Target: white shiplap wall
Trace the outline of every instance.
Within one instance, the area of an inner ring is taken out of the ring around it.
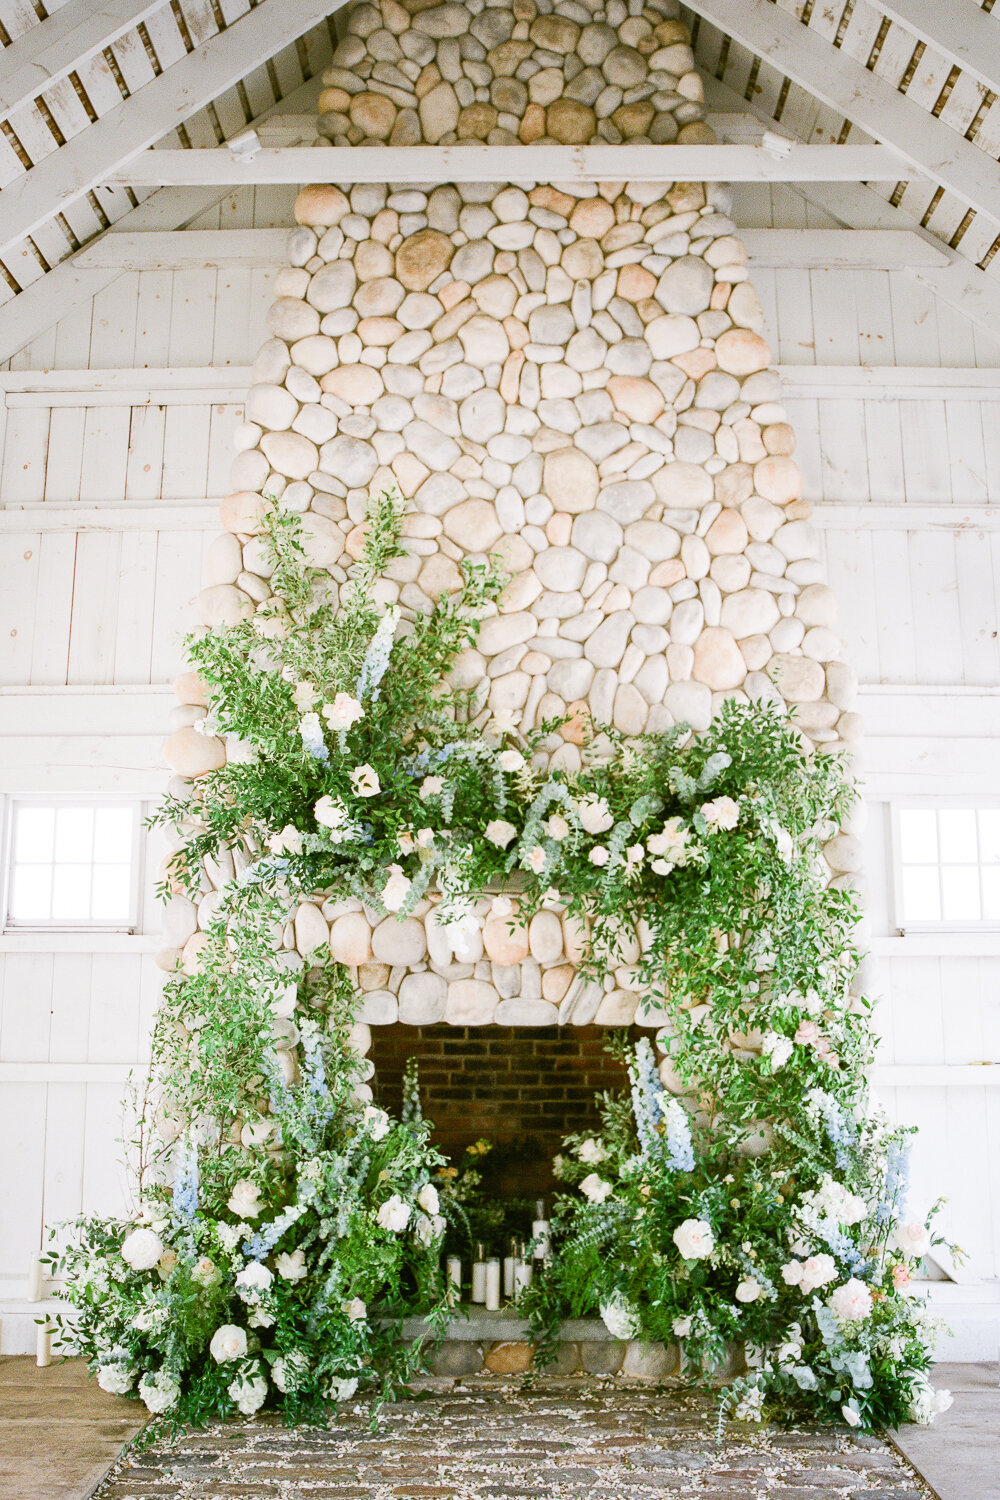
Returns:
[[[865,752],[870,802],[871,931],[878,961],[886,1104],[925,1128],[916,1161],[917,1199],[951,1193],[948,1225],[982,1275],[995,1275],[1000,1261],[1000,1197],[982,1192],[982,1170],[1000,1166],[1000,1089],[940,1082],[896,1084],[895,1069],[1000,1059],[1000,944],[985,938],[976,948],[895,939],[884,894],[888,797],[899,792],[956,797],[992,793],[991,735],[998,729],[1000,530],[990,515],[1000,454],[1000,386],[957,401],[926,387],[916,399],[881,399],[877,391],[817,398],[800,383],[788,400],[810,496],[821,501],[826,554],[873,733]],[[0,480],[0,638],[6,642],[0,686],[0,792],[113,789],[152,799],[162,781],[157,755],[205,547],[217,525],[203,502],[223,492],[236,405],[205,392],[186,403],[10,405]],[[122,1077],[141,1059],[159,977],[153,962],[155,911],[148,905],[147,936],[53,952],[27,938],[0,938],[0,1125],[9,1148],[0,1157],[0,1299],[21,1295],[28,1254],[37,1246],[41,1223],[113,1203],[121,1188],[117,1167]],[[272,271],[129,272],[10,361],[8,370],[185,369],[248,364],[261,337]],[[776,357],[783,366],[889,366],[982,369],[986,385],[1000,365],[1000,347],[899,272],[759,270],[756,276]],[[831,222],[788,188],[744,185],[737,190],[737,220],[753,227],[829,227]],[[290,222],[293,189],[239,190],[194,227],[265,227]],[[974,527],[956,531],[947,521],[972,509]]]

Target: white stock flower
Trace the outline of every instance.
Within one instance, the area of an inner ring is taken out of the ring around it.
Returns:
[[[714,1247],[714,1240],[711,1226],[704,1220],[689,1218],[684,1221],[674,1230],[672,1238],[683,1259],[704,1259],[710,1255]]]
[[[287,824],[281,831],[270,836],[267,841],[268,849],[275,855],[289,854],[300,855],[303,851],[302,833],[293,825]]]
[[[304,1354],[299,1351],[291,1351],[275,1359],[271,1367],[271,1379],[276,1388],[283,1393],[295,1390],[308,1372],[308,1362]]]
[[[681,1338],[687,1337],[691,1331],[693,1321],[691,1315],[675,1318],[672,1323],[672,1331],[676,1337]]]
[[[129,1392],[135,1384],[136,1375],[134,1370],[122,1362],[116,1362],[100,1366],[97,1372],[97,1382],[100,1388],[108,1393],[116,1395],[123,1395]]]
[[[741,1303],[748,1304],[759,1299],[763,1290],[760,1284],[752,1276],[740,1281],[735,1290],[735,1300]]]
[[[379,1208],[376,1217],[379,1226],[391,1232],[401,1232],[408,1224],[411,1214],[411,1207],[397,1194],[393,1194]]]
[[[350,1322],[362,1322],[366,1320],[368,1315],[366,1302],[360,1298],[355,1298],[343,1304],[343,1310]]]
[[[613,1185],[602,1178],[596,1172],[588,1175],[579,1184],[580,1190],[589,1201],[596,1204],[603,1203],[613,1192]]]
[[[426,776],[423,780],[418,791],[418,795],[421,800],[427,800],[429,797],[439,795],[443,789],[444,785],[443,778],[436,776]]]
[[[273,1315],[258,1305],[251,1310],[247,1320],[248,1326],[252,1328],[268,1328],[274,1325],[275,1319]]]
[[[150,1413],[156,1415],[161,1414],[175,1405],[181,1393],[181,1387],[177,1380],[165,1369],[144,1374],[139,1383],[138,1392]]]
[[[439,1237],[446,1226],[446,1222],[441,1215],[429,1215],[421,1212],[417,1217],[414,1226],[414,1232],[416,1237],[421,1244],[429,1248]]]
[[[348,730],[366,714],[364,708],[351,694],[344,692],[337,692],[332,704],[323,705],[322,714],[333,731],[340,732]]]
[[[341,802],[328,795],[324,795],[316,801],[313,810],[317,823],[335,832],[341,831],[349,821],[349,814]]]
[[[318,693],[314,683],[306,679],[297,683],[293,691],[293,699],[298,707],[307,709],[312,707],[318,699]]]
[[[304,1279],[308,1272],[304,1251],[297,1249],[291,1252],[281,1252],[275,1256],[275,1267],[278,1274],[284,1281],[295,1282]]]
[[[582,826],[586,832],[595,835],[605,832],[613,826],[614,820],[606,799],[592,794],[580,800],[577,804],[577,812]]]
[[[372,1139],[377,1142],[383,1139],[389,1132],[391,1128],[391,1120],[387,1113],[377,1106],[370,1104],[363,1109],[363,1117]]]
[[[930,1235],[925,1225],[917,1221],[899,1222],[893,1230],[890,1244],[907,1258],[917,1260],[927,1254],[931,1247]]]
[[[914,1387],[908,1412],[909,1417],[912,1421],[921,1425],[929,1425],[937,1415],[949,1409],[953,1403],[953,1395],[946,1389],[935,1390],[924,1376],[920,1378]]]
[[[523,755],[520,751],[509,749],[500,753],[498,760],[501,769],[509,774],[522,770],[526,763]]]
[[[351,1378],[335,1378],[330,1381],[327,1390],[330,1401],[338,1402],[349,1400],[355,1393],[359,1383],[357,1377]]]
[[[606,1160],[608,1156],[607,1150],[599,1139],[591,1137],[582,1141],[576,1149],[576,1153],[580,1160],[590,1165],[597,1165]]]
[[[378,774],[370,764],[365,763],[351,770],[350,778],[355,795],[366,798],[377,795],[381,790]]]
[[[403,872],[400,866],[394,864],[389,867],[391,873],[382,891],[382,902],[387,911],[395,913],[399,911],[405,902],[411,888],[412,882]]]
[[[517,834],[516,827],[504,819],[494,819],[487,823],[485,830],[485,836],[487,840],[499,848],[507,848]]]
[[[253,1416],[260,1408],[266,1399],[267,1393],[267,1381],[260,1373],[249,1377],[243,1376],[232,1382],[228,1388],[228,1393],[243,1416]]]
[[[243,1329],[235,1325],[224,1324],[217,1329],[210,1342],[210,1352],[216,1363],[228,1362],[245,1357],[247,1350],[247,1336]]]
[[[236,1275],[235,1282],[238,1293],[243,1300],[255,1300],[260,1293],[269,1289],[273,1280],[273,1273],[261,1261],[251,1261]]]
[[[134,1231],[126,1238],[121,1247],[121,1257],[133,1271],[151,1270],[157,1265],[164,1252],[164,1246],[158,1235],[152,1229],[141,1228]]]
[[[535,873],[539,874],[544,871],[547,861],[547,853],[542,845],[537,845],[529,851],[527,858],[528,867]]]
[[[434,1184],[428,1182],[422,1186],[417,1196],[417,1203],[426,1213],[432,1216],[437,1215],[440,1209],[439,1194]]]
[[[241,1219],[256,1218],[262,1210],[262,1206],[259,1201],[260,1195],[260,1187],[252,1181],[247,1179],[241,1179],[234,1184],[227,1206],[230,1211],[240,1216]]]
[[[769,1059],[772,1071],[777,1072],[789,1061],[794,1049],[794,1044],[790,1038],[782,1034],[769,1030],[764,1035],[762,1041],[762,1055]]]
[[[710,828],[728,831],[736,827],[739,819],[739,808],[738,803],[728,796],[722,796],[702,805],[700,811]]]
[[[829,1306],[841,1322],[861,1322],[870,1315],[873,1305],[871,1293],[868,1287],[857,1278],[851,1277],[848,1281],[835,1288],[829,1299]]]

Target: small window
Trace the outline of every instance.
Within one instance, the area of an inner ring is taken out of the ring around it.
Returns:
[[[136,926],[140,820],[138,804],[113,802],[68,802],[16,801],[10,804],[5,913],[7,927],[60,927],[103,926],[120,930]]]
[[[1000,927],[1000,807],[934,806],[896,806],[895,811],[896,890],[897,917],[900,928],[976,925]]]

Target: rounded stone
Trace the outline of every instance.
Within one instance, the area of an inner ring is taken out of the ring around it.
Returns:
[[[667,360],[679,354],[687,353],[698,348],[701,340],[701,334],[697,324],[693,318],[679,314],[665,314],[652,320],[646,325],[645,335],[654,359]]]
[[[683,256],[668,266],[661,276],[656,288],[656,299],[668,313],[692,315],[702,312],[708,308],[715,283],[713,271],[700,256]]]
[[[617,690],[614,701],[612,720],[615,728],[624,735],[637,736],[645,730],[648,711],[646,699],[637,687],[631,683],[623,683]]]
[[[378,458],[375,450],[370,444],[359,438],[341,434],[323,445],[320,454],[322,469],[339,480],[350,488],[362,487],[368,484],[374,475],[378,466]]]
[[[398,1004],[396,996],[390,991],[385,989],[375,989],[364,994],[358,1016],[359,1020],[368,1025],[395,1025],[398,1020]]]
[[[563,954],[562,924],[559,916],[554,912],[544,910],[537,913],[532,919],[528,929],[529,945],[532,956],[541,964],[554,964]]]
[[[401,284],[394,277],[379,277],[363,282],[354,295],[353,304],[360,317],[364,318],[371,317],[389,316],[395,313],[406,294]]]
[[[408,291],[425,291],[448,266],[452,253],[452,245],[448,237],[438,231],[429,228],[418,231],[403,241],[396,253],[396,277]]]
[[[370,406],[384,395],[384,383],[379,371],[366,364],[345,364],[329,370],[320,380],[321,390],[355,406]]]
[[[498,1002],[495,1013],[495,1020],[497,1025],[518,1026],[555,1026],[558,1022],[558,1009],[556,1005],[539,998],[531,998],[517,996]]]
[[[747,588],[731,594],[722,601],[721,624],[738,639],[760,633],[766,634],[778,623],[779,609],[774,595],[760,588]]]
[[[331,955],[338,962],[354,968],[372,959],[372,932],[370,924],[362,912],[349,912],[335,919],[330,928],[329,944]]]
[[[601,485],[596,464],[576,447],[564,447],[546,454],[543,463],[543,491],[556,510],[578,513],[592,509],[596,504]]]
[[[742,554],[748,543],[749,536],[746,524],[740,514],[732,509],[723,509],[705,534],[705,541],[709,551],[713,556]]]
[[[502,529],[494,506],[486,500],[470,499],[451,508],[446,514],[443,522],[445,534],[467,552],[486,552],[500,539]]]
[[[667,708],[675,721],[687,723],[692,729],[699,732],[707,728],[712,719],[712,690],[704,682],[690,680],[673,683],[667,688],[664,701]]]
[[[494,963],[507,966],[521,963],[528,956],[529,948],[528,934],[526,928],[519,924],[512,927],[510,918],[490,915],[483,925],[483,944],[485,952]]]
[[[224,498],[220,504],[220,521],[227,531],[234,533],[255,535],[260,533],[263,529],[267,508],[263,498],[259,493],[248,491],[237,491]]]
[[[345,194],[338,188],[329,184],[311,184],[302,189],[297,196],[294,205],[294,216],[300,224],[328,227],[339,223],[341,218],[349,211],[350,204]]]
[[[696,681],[702,682],[714,691],[727,691],[740,686],[746,677],[747,670],[746,663],[732,634],[727,629],[720,627],[705,627],[694,644],[694,660],[693,675]]]
[[[773,657],[767,667],[767,673],[784,699],[789,703],[814,702],[823,696],[825,677],[823,666],[810,658],[781,652]]]
[[[767,369],[771,361],[771,351],[765,340],[756,332],[743,328],[734,328],[726,331],[716,340],[715,353],[719,368],[727,373],[738,376],[747,376]]]
[[[418,1025],[428,1025],[440,1023],[444,1018],[448,985],[443,977],[430,971],[405,975],[399,987],[399,1020],[401,1024]]]
[[[172,733],[164,743],[163,754],[167,765],[177,775],[189,778],[198,778],[222,767],[226,762],[225,747],[222,740],[215,737],[198,734],[192,726],[183,726]]]
[[[419,101],[419,116],[424,142],[435,145],[445,135],[455,131],[457,125],[461,107],[454,88],[451,83],[443,80],[430,89]]]
[[[597,119],[593,109],[573,99],[564,96],[551,103],[546,112],[547,133],[557,142],[570,145],[583,144],[589,141],[596,131]]]
[[[246,594],[230,583],[221,583],[204,588],[197,597],[196,606],[200,620],[209,630],[236,625],[242,619],[251,616],[254,612],[253,604]]]
[[[855,873],[861,871],[864,865],[864,848],[861,840],[852,835],[842,833],[829,840],[823,847],[823,854],[831,868],[838,873]]]
[[[615,375],[609,379],[606,389],[616,408],[631,420],[651,425],[665,408],[665,398],[662,392],[652,381],[640,377]]]
[[[426,956],[426,936],[423,924],[415,918],[407,918],[401,921],[394,916],[389,916],[377,925],[372,934],[372,949],[374,958],[391,966],[416,964]]]
[[[628,45],[617,45],[606,55],[601,64],[602,70],[609,83],[625,90],[645,82],[648,70],[647,62],[639,51]]]
[[[307,958],[321,948],[327,948],[330,934],[328,924],[317,907],[308,901],[298,907],[294,919],[294,929],[296,949],[302,957]]]
[[[314,334],[298,340],[292,345],[292,352],[295,362],[293,368],[303,370],[311,377],[321,377],[334,368],[338,362],[337,346],[333,338],[322,334]]]
[[[267,316],[267,326],[275,336],[287,342],[293,342],[301,338],[319,331],[320,314],[317,309],[299,298],[283,297],[275,300],[270,306]]]
[[[573,544],[585,557],[593,561],[609,563],[615,559],[623,541],[623,529],[619,523],[603,511],[593,510],[579,514],[573,523],[571,536]]]
[[[294,396],[282,386],[271,384],[258,384],[251,387],[247,395],[245,408],[247,420],[258,423],[264,428],[280,430],[289,428],[297,415],[299,405]]]
[[[499,1000],[499,996],[494,986],[484,981],[473,979],[451,981],[448,987],[444,1019],[448,1024],[463,1026],[487,1025],[492,1023]]]
[[[753,472],[755,491],[764,499],[778,505],[785,505],[799,498],[802,491],[802,478],[800,469],[792,458],[782,455],[771,455],[755,464]]]
[[[673,1373],[677,1369],[678,1358],[676,1348],[661,1343],[643,1342],[631,1340],[627,1343],[621,1370],[622,1374],[638,1379],[659,1380]]]
[[[267,433],[262,437],[260,447],[274,470],[291,480],[303,480],[319,466],[319,454],[316,444],[300,434],[289,431],[283,432]]]
[[[654,486],[657,496],[666,506],[680,508],[700,507],[710,502],[714,497],[713,478],[701,466],[687,462],[675,461],[658,470],[654,478]]]
[[[353,96],[348,111],[351,122],[361,130],[365,136],[380,140],[388,140],[397,116],[397,108],[390,99],[381,94],[364,92]]]
[[[510,351],[510,344],[505,330],[496,319],[482,314],[477,314],[464,323],[457,333],[463,349],[466,361],[476,369],[484,369],[493,364],[502,364]]]

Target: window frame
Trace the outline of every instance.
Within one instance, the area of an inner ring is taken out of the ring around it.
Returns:
[[[138,796],[67,793],[10,793],[2,800],[2,867],[0,871],[0,900],[2,904],[0,934],[5,936],[35,933],[81,933],[92,932],[134,934],[142,930],[144,908],[145,856],[144,820],[146,815],[146,803]],[[11,916],[10,903],[14,861],[14,834],[17,812],[20,807],[83,807],[97,809],[112,807],[127,807],[133,810],[132,843],[130,857],[130,891],[127,917],[113,919],[91,918],[46,918],[17,919]]]
[[[913,919],[906,918],[904,910],[901,813],[907,811],[932,812],[936,814],[943,811],[1000,811],[1000,797],[989,795],[977,798],[959,794],[940,796],[908,796],[890,799],[889,860],[890,871],[889,894],[892,930],[900,937],[920,933],[950,933],[1000,932],[1000,917]],[[985,866],[980,858],[975,866],[980,878],[980,892],[982,896],[981,872]],[[935,867],[940,872],[942,864],[939,856]]]

